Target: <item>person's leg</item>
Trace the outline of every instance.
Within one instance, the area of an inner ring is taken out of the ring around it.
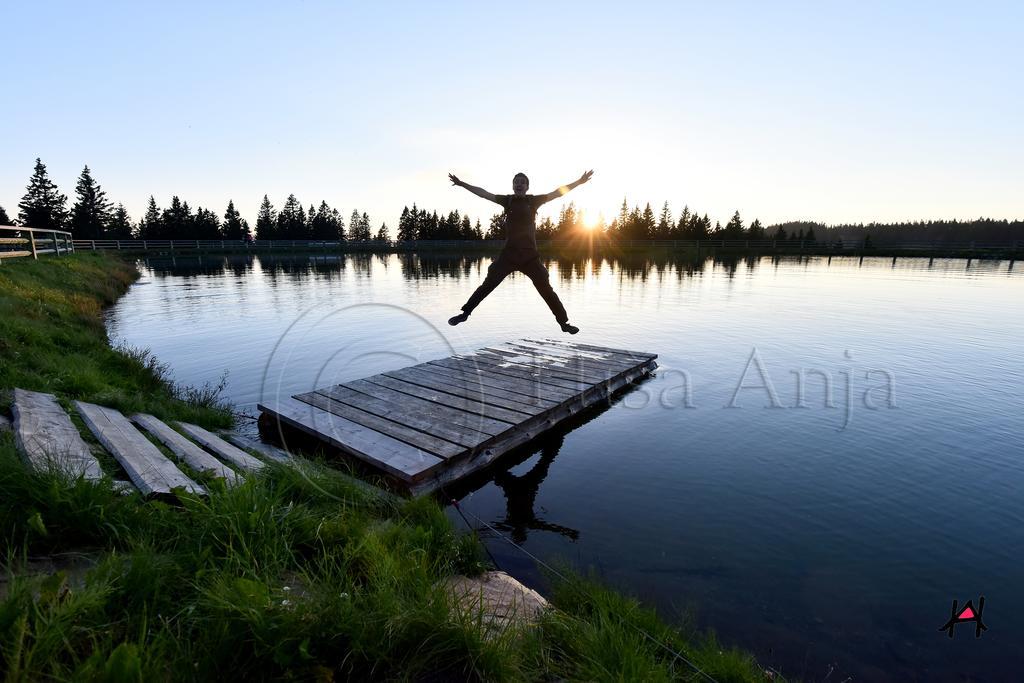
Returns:
[[[575,334],[579,330],[574,326],[568,324],[568,315],[556,292],[551,287],[549,275],[547,270],[537,257],[520,266],[519,270],[529,277],[555,317],[563,331]]]
[[[499,254],[499,257],[490,264],[484,281],[473,293],[461,309],[463,313],[449,319],[449,324],[456,325],[466,320],[470,314],[488,294],[492,292],[515,268]]]

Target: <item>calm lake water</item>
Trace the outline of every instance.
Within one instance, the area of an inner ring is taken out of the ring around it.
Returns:
[[[1024,263],[958,260],[821,258],[692,262],[650,256],[547,262],[555,286],[580,332],[575,341],[658,353],[659,372],[611,404],[542,439],[531,452],[499,467],[491,480],[466,493],[464,507],[543,558],[595,569],[606,581],[655,605],[670,619],[689,611],[700,626],[714,628],[722,641],[752,650],[764,664],[805,680],[1020,680],[1024,666],[1024,359]],[[444,323],[482,280],[491,257],[350,255],[343,257],[198,257],[141,261],[143,277],[108,313],[112,339],[152,350],[183,384],[216,383],[226,369],[226,397],[250,414],[261,396],[303,391],[522,337],[563,337],[526,276],[514,275],[486,300],[467,323],[452,329]],[[986,632],[976,640],[972,623],[958,626],[953,640],[941,631],[953,599],[977,601],[984,594]],[[486,541],[502,568],[540,587],[544,580],[530,559],[493,536]]]

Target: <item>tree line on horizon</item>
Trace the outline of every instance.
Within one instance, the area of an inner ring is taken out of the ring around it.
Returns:
[[[19,204],[18,222],[13,221],[0,205],[0,224],[70,231],[76,239],[151,239],[300,240],[351,241],[389,240],[389,229],[384,222],[374,234],[368,213],[352,210],[347,226],[339,210],[322,201],[305,209],[294,194],[290,194],[278,212],[265,194],[252,230],[230,199],[223,216],[201,206],[194,210],[176,195],[167,208],[160,208],[151,194],[145,214],[134,223],[122,203],[113,206],[86,164],[77,180],[75,202],[67,209],[67,198],[49,178],[45,165],[37,158],[26,192]],[[641,210],[638,204],[631,209],[625,197],[618,213],[609,224],[602,215],[590,226],[572,201],[560,209],[557,219],[546,217],[537,224],[537,239],[661,240],[760,239],[836,242],[847,241],[959,241],[1004,242],[1024,239],[1024,222],[982,218],[966,221],[942,220],[890,223],[828,224],[812,221],[794,221],[764,226],[758,218],[746,225],[737,209],[725,225],[685,206],[675,219],[666,200],[657,216],[649,203]],[[486,229],[457,210],[445,214],[420,208],[404,206],[395,236],[398,241],[504,239],[504,214],[493,214]]]

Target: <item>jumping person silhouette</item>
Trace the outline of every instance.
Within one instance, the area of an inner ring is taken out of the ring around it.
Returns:
[[[584,173],[576,180],[549,193],[541,195],[526,195],[530,182],[524,173],[517,173],[513,179],[513,195],[495,195],[481,188],[464,183],[453,174],[448,174],[453,185],[463,187],[472,193],[501,205],[505,209],[506,225],[506,242],[497,259],[490,264],[485,280],[475,291],[461,309],[462,313],[450,318],[448,322],[453,326],[465,321],[480,302],[501,283],[506,276],[517,270],[528,276],[554,315],[562,330],[575,335],[580,329],[568,323],[568,316],[564,307],[550,284],[548,272],[540,260],[536,242],[536,210],[545,203],[560,197],[576,187],[588,181],[593,174],[592,170]]]

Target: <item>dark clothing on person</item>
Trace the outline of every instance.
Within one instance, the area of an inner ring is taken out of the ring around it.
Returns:
[[[518,260],[525,261],[533,257],[539,257],[536,241],[536,230],[535,223],[537,210],[545,201],[544,196],[530,195],[495,195],[495,201],[505,209],[506,242],[503,249]]]
[[[485,280],[474,292],[461,310],[468,314],[510,274],[518,270],[529,277],[560,325],[568,321],[567,313],[559,298],[551,286],[548,272],[538,256],[522,261],[503,250],[496,260],[490,264]]]
[[[551,287],[548,271],[540,260],[536,242],[536,229],[535,225],[536,211],[546,200],[540,195],[495,195],[495,201],[505,208],[506,232],[506,242],[497,259],[490,264],[485,280],[471,296],[462,309],[467,315],[512,272],[520,271],[529,277],[555,317],[557,322],[561,324],[568,322],[568,315],[558,296]]]

